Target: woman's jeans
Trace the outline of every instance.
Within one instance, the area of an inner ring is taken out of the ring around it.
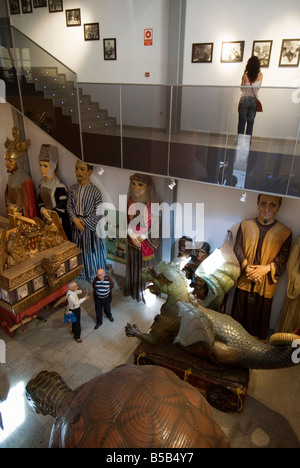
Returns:
[[[238,130],[238,134],[245,134],[245,128],[247,122],[246,135],[252,135],[255,116],[256,116],[256,99],[251,96],[242,96],[240,100],[238,108],[239,116]]]

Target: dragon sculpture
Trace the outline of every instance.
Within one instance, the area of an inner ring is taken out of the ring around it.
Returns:
[[[292,355],[295,350],[291,345],[294,340],[300,339],[300,335],[284,334],[273,335],[270,340],[270,344],[265,344],[249,334],[243,327],[230,316],[203,306],[192,293],[187,279],[177,266],[171,263],[160,262],[155,268],[146,268],[142,270],[142,281],[153,283],[150,287],[152,292],[160,292],[168,296],[161,308],[160,314],[156,317],[149,333],[142,333],[135,324],[127,324],[125,330],[127,337],[136,337],[143,342],[154,346],[170,337],[173,341],[173,346],[179,346],[189,353],[206,358],[218,364],[249,369],[273,369],[294,366]],[[225,284],[231,283],[229,279],[228,270],[234,271],[232,280],[237,273],[235,261],[232,268],[229,267],[225,257],[223,262],[228,265],[223,268],[225,275]],[[227,239],[225,243],[226,247],[222,253],[226,258],[226,249],[229,253],[229,264],[233,259]],[[221,279],[220,273],[217,278]]]

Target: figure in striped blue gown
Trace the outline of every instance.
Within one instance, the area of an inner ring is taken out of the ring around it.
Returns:
[[[101,191],[89,181],[94,167],[80,161],[76,162],[75,172],[78,183],[71,186],[67,204],[67,209],[71,223],[72,233],[72,240],[82,251],[83,269],[79,279],[92,283],[97,274],[99,268],[106,270],[106,254],[103,240],[97,236],[96,229],[97,225],[101,218],[99,214],[99,208],[102,204],[102,198]]]

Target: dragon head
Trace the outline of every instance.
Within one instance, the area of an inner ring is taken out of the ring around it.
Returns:
[[[143,268],[141,274],[142,281],[153,283],[149,288],[152,293],[163,293],[169,295],[173,293],[186,292],[187,294],[193,291],[189,286],[190,282],[182,271],[178,267],[171,263],[165,262],[161,262],[154,267]]]

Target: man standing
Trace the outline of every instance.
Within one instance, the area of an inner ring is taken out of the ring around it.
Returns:
[[[81,309],[80,307],[83,302],[89,298],[89,297],[86,291],[82,291],[78,289],[78,284],[75,282],[71,282],[69,285],[69,290],[67,293],[67,297],[69,310],[75,314],[77,319],[76,323],[72,323],[72,333],[74,333],[74,338],[78,343],[82,343],[81,336]],[[79,299],[78,294],[82,294],[80,293],[85,293],[85,297]]]
[[[96,324],[94,328],[95,330],[99,328],[102,324],[102,309],[107,317],[111,322],[114,322],[111,312],[111,291],[114,286],[113,280],[107,275],[103,269],[97,269],[97,275],[93,282],[94,298],[95,303],[96,319]]]
[[[275,219],[277,213],[281,205],[281,198],[276,196],[260,194],[257,201],[259,217],[242,221],[238,231],[234,250],[241,266],[241,274],[238,281],[232,308],[232,317],[243,325],[248,332],[262,340],[266,340],[269,328],[269,322],[273,297],[276,291],[277,283],[284,271],[290,250],[292,235],[291,230]]]

